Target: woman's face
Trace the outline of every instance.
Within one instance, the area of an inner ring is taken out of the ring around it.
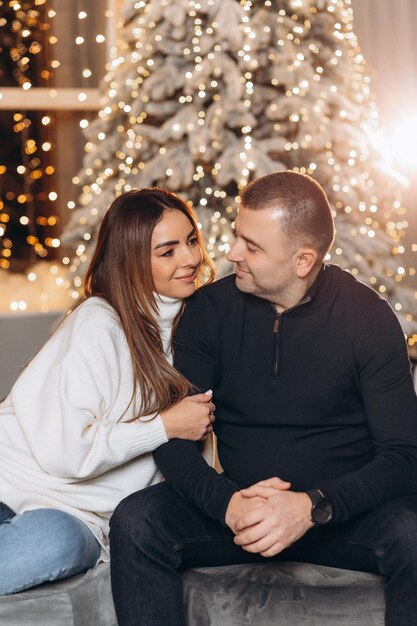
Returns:
[[[158,294],[174,298],[184,298],[190,296],[195,290],[195,282],[198,275],[202,259],[202,254],[198,242],[197,234],[187,216],[177,209],[165,210],[161,221],[155,226],[151,240],[151,264],[152,274],[155,290]]]

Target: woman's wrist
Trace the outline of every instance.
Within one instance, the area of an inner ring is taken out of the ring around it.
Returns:
[[[160,414],[162,421],[167,437],[169,440],[173,438],[175,438],[175,427],[174,429],[172,424],[171,426],[171,421],[167,412],[165,412]]]

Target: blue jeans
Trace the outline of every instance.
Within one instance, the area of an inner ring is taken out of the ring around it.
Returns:
[[[70,514],[54,509],[37,509],[17,515],[8,507],[0,502],[0,595],[7,595],[27,589],[48,581],[58,580],[82,573],[95,565],[100,553],[100,546],[90,529],[81,521]]]
[[[111,520],[110,544],[113,595],[119,626],[185,626],[186,622],[183,603],[181,567],[212,566],[272,561],[298,561],[376,573],[385,576],[386,626],[415,626],[417,622],[417,495],[394,499],[365,515],[356,517],[352,521],[314,528],[294,544],[275,557],[267,558],[246,552],[233,543],[233,532],[218,522],[213,520],[182,498],[167,483],[161,483],[131,495],[118,505]]]

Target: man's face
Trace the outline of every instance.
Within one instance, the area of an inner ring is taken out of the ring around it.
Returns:
[[[236,264],[236,285],[242,291],[253,294],[281,306],[286,307],[297,280],[295,269],[295,260],[297,253],[297,246],[282,232],[281,225],[282,211],[278,208],[268,208],[256,211],[241,207],[236,220],[236,238],[227,256],[228,260]]]

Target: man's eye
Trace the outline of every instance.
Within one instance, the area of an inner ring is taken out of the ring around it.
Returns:
[[[257,249],[247,244],[247,250],[252,253],[258,252],[257,251]]]

